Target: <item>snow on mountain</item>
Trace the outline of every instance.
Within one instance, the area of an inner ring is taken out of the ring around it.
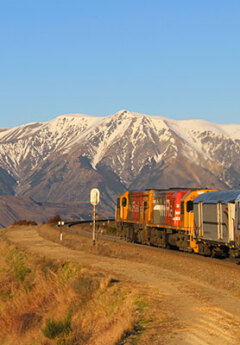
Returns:
[[[212,123],[208,121],[200,120],[187,120],[183,121],[169,120],[168,118],[167,122],[170,128],[180,137],[185,140],[187,144],[210,160],[214,160],[213,149],[211,143],[211,139],[214,140],[217,138],[224,139],[240,139],[240,125],[223,125]],[[221,146],[222,142],[221,139],[217,146]],[[203,139],[207,137],[207,140]],[[216,147],[213,148],[216,150]]]
[[[95,122],[99,121],[99,117],[92,117],[81,114],[71,114],[67,115],[62,115],[51,121],[42,123],[33,123],[5,130],[0,133],[0,165],[15,177],[20,179],[28,172],[32,170],[43,160],[47,159],[51,153],[63,152],[80,140],[81,134],[94,124]]]

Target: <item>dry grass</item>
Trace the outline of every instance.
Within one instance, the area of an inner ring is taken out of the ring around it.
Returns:
[[[79,250],[94,254],[111,257],[127,259],[131,259],[138,260],[138,255],[135,254],[137,250],[131,251],[131,250],[127,252],[125,244],[118,243],[101,240],[97,240],[95,248],[92,245],[92,238],[82,237],[80,235],[68,232],[63,232],[63,243],[59,239],[59,230],[55,226],[47,225],[47,224],[38,228],[39,234],[46,239],[63,245],[75,250]],[[145,261],[144,257],[141,258]]]
[[[0,235],[0,343],[7,345],[49,345],[53,344],[62,345],[80,345],[84,344],[99,345],[127,344],[127,339],[138,338],[142,333],[141,322],[146,319],[147,314],[142,306],[144,296],[140,298],[138,289],[128,284],[124,284],[105,274],[93,272],[77,264],[59,261],[51,261],[22,251],[4,241]]]
[[[130,260],[136,262],[140,262],[162,267],[182,274],[188,276],[189,278],[198,280],[201,282],[205,281],[215,287],[218,287],[227,291],[231,290],[231,293],[237,297],[240,297],[239,282],[239,267],[235,264],[231,264],[226,260],[209,259],[202,256],[170,250],[132,244],[132,243],[106,241],[102,239],[97,240],[95,248],[93,248],[91,239],[76,234],[63,232],[63,245],[76,250],[80,250],[99,255],[112,257]],[[48,226],[39,228],[39,234],[43,237],[52,241],[60,243],[58,231],[56,228]],[[228,273],[227,279],[219,279],[219,272],[221,272],[224,265],[227,267]]]

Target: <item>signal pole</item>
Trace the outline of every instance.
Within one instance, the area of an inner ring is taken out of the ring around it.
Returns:
[[[97,188],[93,188],[90,193],[90,202],[93,206],[93,232],[92,236],[93,242],[93,246],[95,246],[96,240],[96,205],[99,203],[100,199],[100,193],[98,189]]]
[[[96,234],[96,207],[97,206],[93,205],[93,246],[95,246]]]

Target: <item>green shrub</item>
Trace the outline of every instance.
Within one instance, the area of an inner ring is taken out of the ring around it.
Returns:
[[[44,329],[42,329],[43,334],[48,338],[53,339],[60,335],[61,334],[69,334],[71,331],[71,314],[69,313],[65,319],[66,320],[60,321],[56,321],[48,319],[46,320],[46,324]]]

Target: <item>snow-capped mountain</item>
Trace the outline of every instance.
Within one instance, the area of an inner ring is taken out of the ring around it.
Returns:
[[[70,114],[65,116],[60,116],[51,121],[43,123],[34,123],[0,131],[0,166],[11,172],[10,174],[19,179],[26,174],[25,168],[32,171],[41,161],[47,159],[49,155],[53,152],[57,154],[63,150],[67,150],[74,145],[75,141],[77,141],[79,136],[100,119],[96,117],[92,117],[80,114]]]
[[[239,186],[240,178],[240,125],[222,125],[200,120],[178,121],[159,116],[151,116],[123,110],[115,114],[105,117],[93,117],[81,114],[74,114],[62,115],[49,122],[39,123],[33,123],[9,129],[0,130],[0,195],[13,194],[31,197],[36,201],[67,202],[89,200],[89,192],[92,187],[97,187],[101,190],[103,205],[113,208],[117,193],[121,193],[127,188],[156,188],[174,186],[194,187],[198,186],[224,188],[233,188]]]

